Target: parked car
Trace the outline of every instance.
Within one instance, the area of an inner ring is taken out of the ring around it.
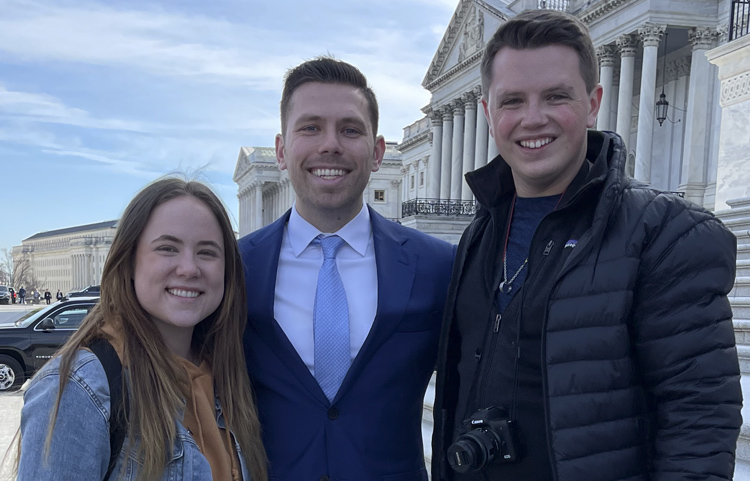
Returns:
[[[5,391],[19,386],[27,379],[34,375],[54,354],[78,328],[84,318],[99,301],[98,297],[82,297],[53,304],[29,313],[12,324],[0,326],[0,391]]]
[[[10,290],[7,286],[1,285],[0,286],[0,304],[4,303],[9,305],[12,304],[12,294]]]
[[[100,285],[95,285],[93,286],[89,286],[79,291],[74,291],[68,292],[66,298],[68,299],[76,297],[100,297]]]

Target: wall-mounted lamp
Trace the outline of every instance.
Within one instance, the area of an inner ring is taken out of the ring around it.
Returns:
[[[664,52],[663,56],[662,87],[662,91],[656,104],[656,118],[661,127],[663,123],[666,120],[668,111],[669,103],[666,99],[664,88],[666,83],[666,65],[667,43],[667,39],[668,35],[665,31]]]

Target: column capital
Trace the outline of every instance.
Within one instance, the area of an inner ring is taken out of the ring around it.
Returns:
[[[461,99],[457,98],[458,99],[455,99],[450,102],[450,106],[453,112],[454,116],[460,116],[464,115],[464,103]]]
[[[614,46],[610,45],[602,45],[596,49],[596,53],[599,61],[600,67],[614,67],[616,62],[617,54],[617,50]]]
[[[262,188],[264,182],[259,180],[253,181],[250,185],[251,188],[258,189]]]
[[[426,168],[429,163],[431,157],[427,156],[420,159],[422,163]]]
[[[430,109],[428,115],[430,119],[432,128],[433,127],[440,126],[442,123],[442,116],[443,118],[442,112],[438,109]]]
[[[451,105],[452,104],[449,104],[442,107],[441,111],[443,119],[443,122],[452,121],[453,117],[453,109]]]
[[[473,94],[475,95],[476,99],[478,102],[481,101],[482,93],[482,86],[480,85],[476,85],[472,90]]]
[[[719,45],[727,43],[729,31],[729,27],[728,23],[724,23],[726,24],[721,24],[716,28],[717,34],[717,38]]]
[[[470,91],[463,94],[461,98],[466,110],[475,110],[477,105],[476,102],[476,97],[473,91]]]
[[[661,39],[666,29],[666,25],[658,24],[647,22],[638,28],[638,33],[643,43],[644,47],[652,46],[658,46]]]
[[[718,37],[717,29],[706,27],[693,27],[688,32],[689,41],[692,45],[692,51],[701,50],[705,50],[711,48]]]
[[[626,34],[617,38],[616,41],[617,48],[619,49],[621,57],[635,57],[638,44],[638,39],[635,35],[631,34]]]
[[[400,171],[402,175],[406,175],[408,173],[409,169],[409,167],[407,166],[402,166],[400,169]]]

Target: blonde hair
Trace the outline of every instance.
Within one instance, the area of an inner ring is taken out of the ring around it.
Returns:
[[[205,184],[170,177],[155,181],[140,191],[129,204],[121,218],[103,270],[100,301],[82,323],[80,328],[60,350],[60,386],[51,417],[45,448],[48,453],[61,399],[76,352],[97,337],[107,337],[101,328],[106,324],[113,324],[122,332],[124,343],[123,361],[129,373],[129,390],[124,384],[123,392],[129,392],[128,433],[139,433],[140,443],[137,454],[143,463],[139,479],[147,481],[160,478],[166,466],[171,447],[176,438],[176,419],[179,411],[184,405],[184,392],[189,383],[186,373],[167,348],[157,328],[138,302],[132,280],[134,270],[136,246],[153,210],[162,203],[181,196],[191,196],[203,202],[216,217],[222,232],[225,255],[225,289],[223,299],[215,311],[195,327],[191,345],[201,361],[206,360],[211,367],[215,390],[220,400],[227,427],[234,435],[248,464],[253,481],[265,481],[267,477],[266,455],[261,440],[261,430],[246,368],[242,339],[246,321],[247,302],[242,262],[229,218],[220,200]],[[127,449],[132,449],[132,437]]]

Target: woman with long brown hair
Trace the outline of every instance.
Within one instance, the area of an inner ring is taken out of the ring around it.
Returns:
[[[131,201],[120,220],[102,275],[100,302],[58,353],[32,380],[24,396],[18,469],[18,480],[85,479],[127,479],[148,480],[173,479],[266,481],[266,459],[260,436],[260,428],[245,365],[242,336],[246,320],[246,295],[242,266],[230,220],[220,200],[203,183],[167,177],[148,185]],[[122,363],[122,387],[126,408],[111,405],[108,378],[101,361],[88,347],[103,339],[110,343]],[[119,453],[112,455],[110,428],[117,424],[112,413],[124,412],[126,434]]]

